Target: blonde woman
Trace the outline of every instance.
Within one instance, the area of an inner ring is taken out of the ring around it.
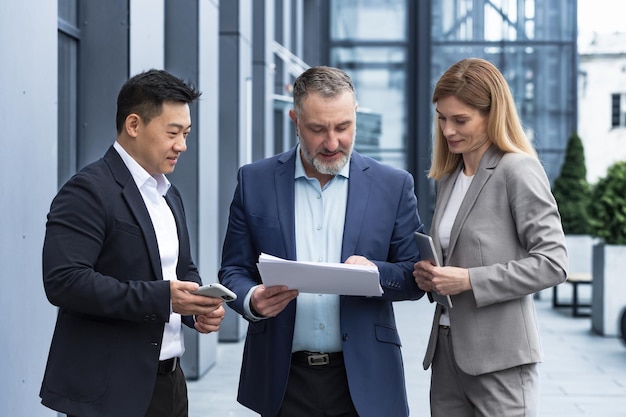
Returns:
[[[448,69],[436,84],[432,100],[436,107],[436,122],[433,158],[429,176],[436,180],[436,203],[430,232],[443,263],[440,268],[426,261],[416,262],[413,274],[420,289],[452,296],[452,309],[437,305],[432,330],[423,365],[431,368],[431,416],[538,416],[539,383],[537,365],[543,359],[533,298],[535,292],[558,284],[566,279],[567,256],[559,214],[545,173],[531,144],[524,134],[508,84],[495,66],[485,60],[472,58],[459,61]]]

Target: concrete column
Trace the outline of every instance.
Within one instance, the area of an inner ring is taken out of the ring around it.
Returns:
[[[182,157],[182,162],[170,177],[183,196],[191,243],[192,254],[204,283],[216,282],[217,260],[216,248],[217,229],[211,215],[216,216],[213,204],[214,191],[217,187],[218,178],[213,168],[217,163],[217,136],[215,127],[217,123],[216,104],[217,44],[218,34],[217,29],[218,3],[200,0],[165,0],[165,69],[198,87],[203,93],[199,101],[191,105],[192,129],[187,139],[188,149]],[[181,363],[187,379],[198,379],[215,363],[217,355],[217,334],[204,335],[185,327],[185,344],[186,350]]]
[[[252,159],[257,160],[274,154],[273,141],[274,132],[272,115],[273,109],[273,101],[272,97],[273,89],[274,62],[272,50],[272,43],[274,39],[274,0],[255,0],[253,4],[253,18],[252,81],[252,124],[251,128],[252,138]]]
[[[220,185],[219,192],[220,234],[222,241],[225,234],[230,204],[236,185],[236,178],[238,167],[252,161],[252,139],[249,133],[252,107],[250,102],[252,95],[252,20],[253,0],[229,0],[220,3],[219,26],[219,60],[220,64],[219,75],[219,171]],[[246,332],[246,321],[232,310],[227,309],[227,314],[221,326],[219,341],[239,341]]]

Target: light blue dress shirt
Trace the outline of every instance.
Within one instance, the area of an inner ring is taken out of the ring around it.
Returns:
[[[341,262],[341,255],[348,191],[349,161],[337,175],[321,189],[318,179],[306,177],[298,146],[295,169],[295,220],[296,256],[298,261]],[[298,297],[292,351],[337,352],[342,350],[339,295],[329,295],[300,293]]]

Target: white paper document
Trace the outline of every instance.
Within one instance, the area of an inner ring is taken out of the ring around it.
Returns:
[[[285,285],[292,289],[297,289],[303,293],[313,293],[364,296],[381,296],[383,292],[379,280],[379,273],[377,267],[373,266],[356,265],[341,263],[307,262],[291,261],[261,253],[257,266],[265,286]]]

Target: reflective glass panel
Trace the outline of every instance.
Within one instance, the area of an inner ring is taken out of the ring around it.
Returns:
[[[331,40],[406,40],[406,0],[335,0],[331,2],[330,18]]]
[[[403,48],[333,48],[333,65],[345,69],[353,80],[357,91],[357,98],[360,110],[357,119],[357,138],[355,147],[358,151],[388,164],[402,168],[406,168],[406,118],[405,103],[406,81],[405,53]]]

